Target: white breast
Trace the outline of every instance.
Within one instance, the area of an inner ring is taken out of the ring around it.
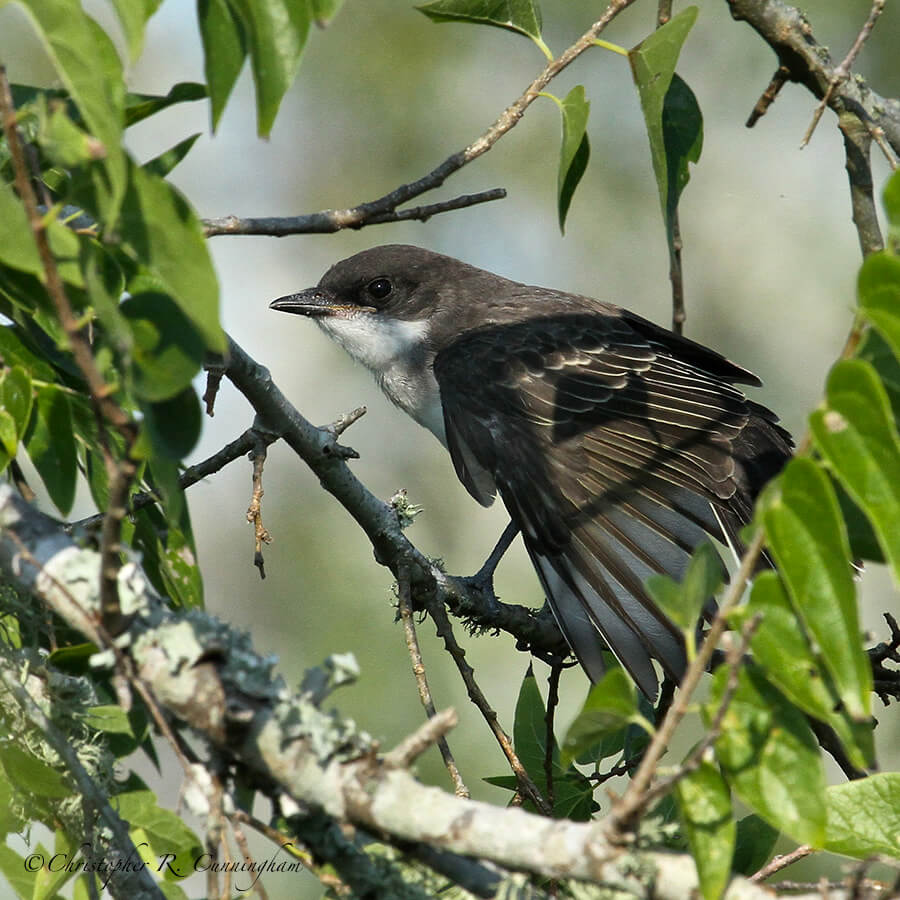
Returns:
[[[439,388],[431,367],[433,355],[424,353],[428,335],[428,320],[401,320],[385,318],[374,313],[356,312],[348,317],[332,316],[316,318],[317,324],[355,359],[369,369],[388,398],[421,425],[430,430],[446,447],[446,439]]]

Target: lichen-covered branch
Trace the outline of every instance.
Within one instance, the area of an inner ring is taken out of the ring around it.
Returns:
[[[697,887],[696,871],[689,855],[631,852],[607,842],[601,823],[574,823],[464,799],[417,782],[404,765],[390,765],[391,756],[378,756],[372,738],[335,714],[324,712],[309,692],[291,693],[272,671],[272,661],[254,654],[247,634],[239,634],[202,611],[175,613],[162,603],[139,568],[130,562],[119,571],[119,590],[124,613],[131,617],[127,640],[117,642],[159,704],[216,747],[229,763],[244,767],[270,786],[270,793],[284,792],[309,811],[369,829],[391,841],[424,843],[438,851],[490,861],[502,867],[556,879],[572,878],[604,884],[639,896],[681,899]],[[34,593],[67,622],[103,647],[102,638],[92,625],[99,611],[99,553],[78,547],[53,520],[34,510],[7,485],[0,486],[0,571],[20,589]],[[730,889],[733,896],[762,900],[771,894],[737,878]]]

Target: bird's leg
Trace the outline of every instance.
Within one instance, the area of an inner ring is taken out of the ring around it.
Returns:
[[[519,527],[511,520],[507,526],[487,559],[477,573],[465,579],[472,586],[494,598],[493,579],[494,572],[501,559],[519,532]]]

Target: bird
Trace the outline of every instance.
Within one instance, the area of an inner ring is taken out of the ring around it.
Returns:
[[[754,374],[706,347],[613,304],[567,292],[515,282],[446,255],[410,245],[382,245],[365,250],[334,264],[315,286],[271,301],[270,308],[309,317],[354,359],[369,369],[388,398],[437,438],[449,452],[457,477],[476,501],[488,507],[499,494],[511,518],[512,535],[519,531],[559,628],[588,677],[597,683],[606,671],[602,650],[609,649],[651,702],[658,695],[659,679],[653,660],[677,683],[686,669],[684,636],[657,606],[644,582],[655,573],[682,579],[694,549],[711,538],[741,554],[740,529],[751,520],[755,497],[792,455],[792,439],[771,410],[745,396],[737,385],[762,385]]]

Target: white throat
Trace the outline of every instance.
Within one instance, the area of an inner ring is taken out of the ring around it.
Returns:
[[[379,385],[388,398],[421,425],[430,430],[446,447],[446,439],[439,388],[432,369],[434,354],[424,350],[429,334],[429,323],[427,319],[409,320],[392,319],[368,312],[356,312],[348,316],[332,316],[316,317],[315,322],[352,357],[371,371]]]

